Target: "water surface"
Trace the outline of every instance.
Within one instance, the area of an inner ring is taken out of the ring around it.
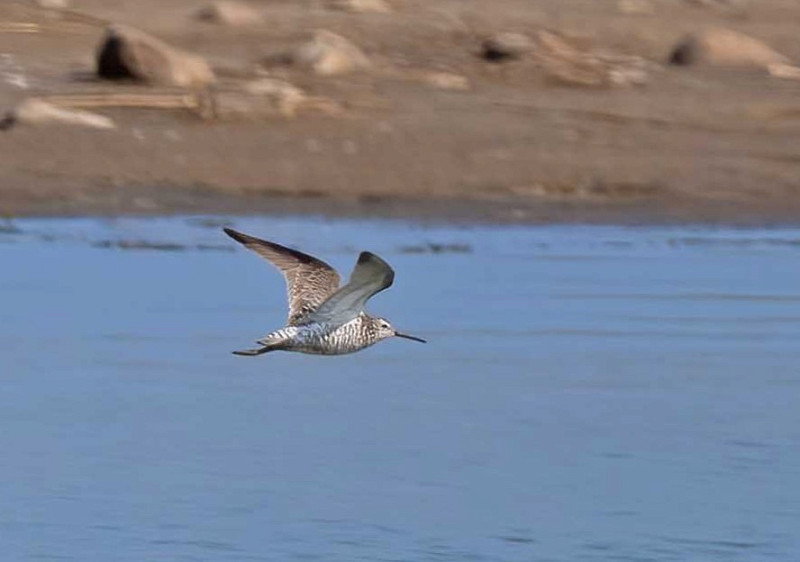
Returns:
[[[219,221],[194,219],[20,221],[0,232],[0,385],[0,538],[4,560],[146,561],[352,560],[441,561],[755,561],[800,559],[800,230],[730,230],[588,227],[468,228],[303,219],[230,219],[229,225],[312,252],[347,273],[361,248],[384,256],[397,270],[395,286],[369,303],[372,311],[390,318],[398,328],[431,340],[426,346],[403,340],[385,342],[354,356],[320,357],[275,353],[252,359],[229,355],[284,321],[283,280],[270,267],[220,234]]]

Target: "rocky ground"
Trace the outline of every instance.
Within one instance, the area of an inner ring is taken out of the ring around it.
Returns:
[[[11,112],[0,135],[0,213],[11,216],[52,214],[311,212],[360,215],[445,217],[509,221],[649,221],[800,222],[800,74],[792,63],[800,63],[800,3],[793,0],[388,0],[384,3],[325,0],[253,0],[224,22],[200,0],[72,0],[66,9],[41,7],[45,0],[0,3],[0,107],[10,111],[33,96],[64,110],[85,109],[106,118],[89,126]],[[204,57],[216,77],[211,85],[102,80],[96,76],[96,53],[110,23],[139,28],[182,50]],[[345,38],[362,52],[358,61],[314,58],[322,46],[307,41],[321,28]],[[690,33],[695,39],[674,51]]]

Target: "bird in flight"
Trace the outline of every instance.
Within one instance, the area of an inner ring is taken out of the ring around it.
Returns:
[[[237,355],[255,356],[272,351],[281,350],[324,355],[338,355],[356,352],[390,337],[398,337],[425,343],[424,339],[398,332],[388,320],[367,314],[364,308],[367,301],[376,294],[392,285],[395,271],[382,259],[371,252],[361,252],[348,283],[339,288],[340,275],[328,264],[310,255],[224,227],[227,235],[270,262],[283,273],[287,287],[289,313],[287,325],[258,340],[259,348],[232,352]]]

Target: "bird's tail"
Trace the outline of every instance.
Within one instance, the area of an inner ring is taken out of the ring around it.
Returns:
[[[263,338],[256,341],[256,342],[260,347],[252,349],[237,351],[232,352],[236,355],[245,356],[257,356],[272,351],[284,349],[287,349],[288,345],[288,337],[284,332],[284,330],[279,330],[269,334]]]

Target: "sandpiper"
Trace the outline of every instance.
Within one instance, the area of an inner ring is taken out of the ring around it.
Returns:
[[[376,255],[366,251],[361,253],[346,285],[339,287],[339,274],[328,264],[310,255],[264,240],[225,227],[225,233],[276,266],[284,275],[287,286],[289,313],[287,325],[258,340],[259,348],[232,352],[237,355],[254,356],[277,350],[293,351],[310,354],[333,355],[352,353],[394,336],[425,343],[421,338],[397,332],[388,320],[368,315],[364,309],[366,302],[377,293],[391,286],[394,278],[394,271],[386,262]]]

